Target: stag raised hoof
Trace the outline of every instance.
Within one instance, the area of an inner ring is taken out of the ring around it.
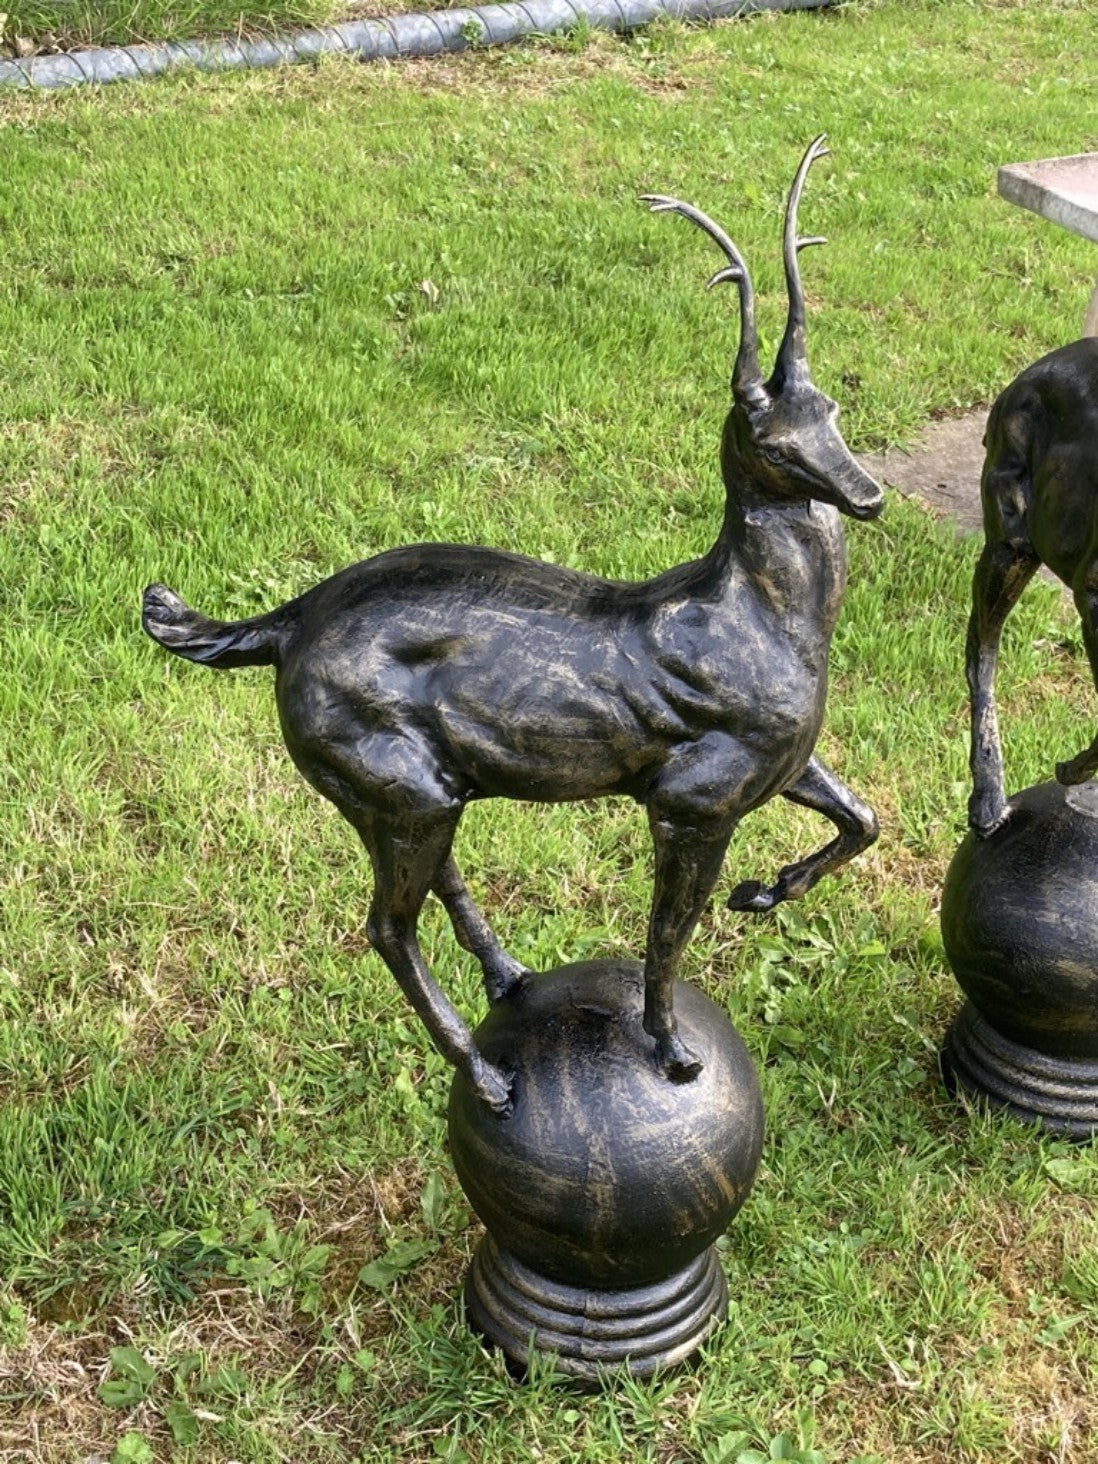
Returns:
[[[1092,675],[1098,685],[1098,338],[1087,337],[1050,353],[1022,372],[1001,394],[992,406],[984,439],[986,453],[981,482],[985,544],[975,572],[966,650],[966,670],[970,694],[971,731],[969,823],[979,835],[987,837],[1009,817],[994,689],[1000,639],[1005,620],[1038,567],[1044,564],[1072,590]],[[1056,780],[1068,785],[1084,782],[1098,770],[1098,736],[1082,752],[1055,765]]]
[[[501,947],[469,895],[451,853],[459,818],[470,800],[492,797],[555,802],[626,793],[647,809],[656,868],[645,963],[645,1028],[668,1078],[689,1081],[701,1064],[677,1034],[671,986],[740,818],[778,793],[826,816],[839,830],[831,844],[783,869],[773,885],[740,884],[730,903],[758,911],[800,894],[875,840],[876,817],[813,753],[824,712],[829,645],[844,591],[845,544],[838,511],[867,520],[882,508],[882,490],[853,460],[837,428],[837,407],[809,379],[798,250],[818,240],[797,237],[797,207],[809,168],[825,151],[821,137],[807,149],[790,190],[783,234],[789,317],[773,371],[766,379],[759,369],[752,283],[742,255],[724,231],[689,203],[650,196],[652,209],[685,215],[721,247],[728,264],[711,280],[736,283],[742,332],[720,454],[727,502],[720,532],[708,554],[640,584],[610,581],[505,552],[435,543],[397,549],[353,566],[265,616],[233,623],[207,619],[160,585],[145,592],[144,625],[150,635],[176,654],[214,666],[273,663],[283,735],[299,771],[353,824],[369,853],[375,878],[368,934],[440,1048],[493,1110],[507,1112],[510,1078],[481,1059],[468,1028],[432,978],[416,937],[419,910],[432,890],[443,900],[461,942],[477,955],[493,1001],[527,974]]]

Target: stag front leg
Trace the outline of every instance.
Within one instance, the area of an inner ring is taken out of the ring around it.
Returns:
[[[971,732],[970,765],[972,788],[968,808],[969,825],[981,836],[987,836],[1004,821],[1007,809],[1003,762],[994,691],[999,646],[1004,622],[1040,563],[1032,548],[1002,541],[985,544],[974,574],[972,606],[966,641],[966,674],[969,688]]]
[[[1098,564],[1089,568],[1086,582],[1083,588],[1075,592],[1075,601],[1080,617],[1084,642],[1093,678],[1098,688],[1098,591],[1091,587],[1098,579]],[[1062,785],[1073,785],[1087,781],[1098,769],[1098,736],[1086,749],[1067,762],[1056,764],[1056,778]]]
[[[701,1059],[679,1038],[673,1007],[673,985],[684,951],[717,880],[734,826],[734,820],[703,828],[649,816],[655,851],[654,890],[645,965],[645,995],[644,1030],[656,1040],[656,1059],[669,1077],[676,1081],[689,1081],[703,1069]]]
[[[518,987],[532,973],[502,947],[487,920],[473,899],[452,856],[446,861],[432,888],[445,906],[459,944],[474,955],[483,970],[485,989],[489,1002],[494,1004]]]
[[[797,782],[785,791],[783,796],[828,818],[839,830],[838,836],[823,848],[781,870],[774,885],[766,886],[757,881],[745,881],[734,889],[728,900],[729,908],[763,913],[785,900],[799,898],[816,885],[822,877],[840,867],[875,842],[880,831],[876,814],[821,760],[814,756]]]

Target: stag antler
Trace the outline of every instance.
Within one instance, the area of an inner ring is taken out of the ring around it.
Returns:
[[[803,188],[811,165],[819,158],[830,155],[830,150],[825,146],[827,134],[820,134],[809,146],[800,163],[791,188],[786,210],[783,254],[789,306],[786,328],[768,388],[772,394],[779,394],[786,382],[799,375],[808,376],[805,330],[805,298],[799,270],[799,251],[806,247],[827,242],[823,236],[797,237],[797,214]]]
[[[756,401],[765,396],[758,360],[758,344],[754,306],[754,290],[746,262],[734,242],[722,228],[695,206],[678,199],[661,195],[642,195],[642,201],[647,202],[652,212],[675,212],[695,223],[715,241],[729,259],[729,265],[715,273],[707,283],[707,290],[722,282],[736,282],[739,286],[741,325],[740,344],[732,375],[732,387],[737,396]]]

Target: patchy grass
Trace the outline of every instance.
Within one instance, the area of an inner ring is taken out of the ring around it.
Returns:
[[[431,67],[346,66],[216,79],[194,76],[94,95],[0,98],[5,278],[0,292],[4,777],[0,840],[0,1459],[51,1464],[100,1457],[197,1461],[729,1461],[750,1446],[900,1464],[1044,1464],[1085,1455],[1096,1425],[1098,1178],[1092,1155],[953,1108],[938,1090],[935,1052],[959,996],[943,964],[934,907],[966,801],[961,637],[974,549],[901,502],[877,525],[851,526],[851,588],[837,641],[825,755],[886,815],[881,844],[843,879],[755,924],[714,906],[691,947],[686,974],[726,1005],[761,1064],[770,1130],[757,1189],[729,1235],[730,1323],[693,1370],[587,1397],[560,1390],[544,1372],[520,1389],[464,1329],[455,1297],[477,1235],[443,1154],[447,1072],[363,938],[368,872],[349,829],[298,781],[281,748],[266,673],[214,677],[158,653],[138,629],[140,587],[162,577],[215,613],[249,612],[381,547],[419,538],[488,542],[627,578],[652,574],[707,547],[720,511],[715,449],[736,333],[734,298],[701,290],[714,259],[703,238],[636,205],[643,190],[681,192],[729,223],[754,268],[768,348],[781,332],[780,203],[805,140],[826,125],[837,155],[813,174],[802,221],[833,241],[806,261],[812,356],[857,448],[908,440],[929,414],[985,403],[1018,368],[1073,333],[1095,269],[1089,246],[994,199],[995,164],[1098,145],[1079,129],[1093,95],[1092,14],[1068,3],[1035,7],[911,4],[496,53]],[[533,965],[641,948],[650,875],[643,821],[626,805],[474,808],[462,826],[461,853],[473,884],[515,953]],[[1001,691],[1013,785],[1037,781],[1083,740],[1092,702],[1077,632],[1054,590],[1035,585],[1008,626]],[[766,874],[825,833],[809,815],[780,806],[746,822],[726,882]],[[423,923],[429,958],[465,1012],[479,1011],[475,973],[434,910]]]
[[[0,29],[0,43],[11,55],[148,41],[219,37],[263,36],[298,27],[368,16],[374,17],[419,10],[452,8],[459,0],[13,0]]]
[[[10,52],[64,49],[165,39],[173,40],[224,35],[256,35],[302,25],[321,23],[343,17],[344,7],[327,0],[259,0],[258,4],[232,0],[128,0],[16,0],[8,10],[2,35]]]

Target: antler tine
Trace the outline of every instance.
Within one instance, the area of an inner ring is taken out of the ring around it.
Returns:
[[[785,217],[783,253],[789,308],[786,327],[771,380],[777,390],[785,380],[801,371],[807,372],[807,361],[805,331],[805,298],[799,268],[799,253],[804,248],[827,242],[823,236],[797,236],[797,219],[800,200],[810,167],[817,159],[831,155],[826,145],[826,134],[821,134],[811,142],[800,163],[790,191]]]
[[[747,274],[746,266],[738,249],[726,232],[710,218],[695,206],[677,198],[661,195],[652,194],[641,196],[641,200],[648,203],[651,211],[655,213],[673,211],[689,219],[705,231],[717,243],[731,263]]]
[[[735,244],[724,230],[710,218],[694,206],[679,199],[660,195],[641,195],[642,201],[648,202],[652,213],[676,212],[694,222],[716,242],[729,259],[730,265],[712,275],[705,288],[710,289],[717,283],[747,281],[750,289],[750,282],[746,264]]]
[[[714,221],[693,205],[673,197],[651,194],[641,196],[654,213],[675,212],[693,222],[716,242],[729,261],[728,265],[715,273],[707,283],[707,290],[722,282],[736,282],[739,287],[741,326],[740,344],[732,375],[733,390],[740,395],[755,397],[761,392],[762,384],[758,360],[758,345],[754,305],[754,289],[746,262],[730,236]]]

